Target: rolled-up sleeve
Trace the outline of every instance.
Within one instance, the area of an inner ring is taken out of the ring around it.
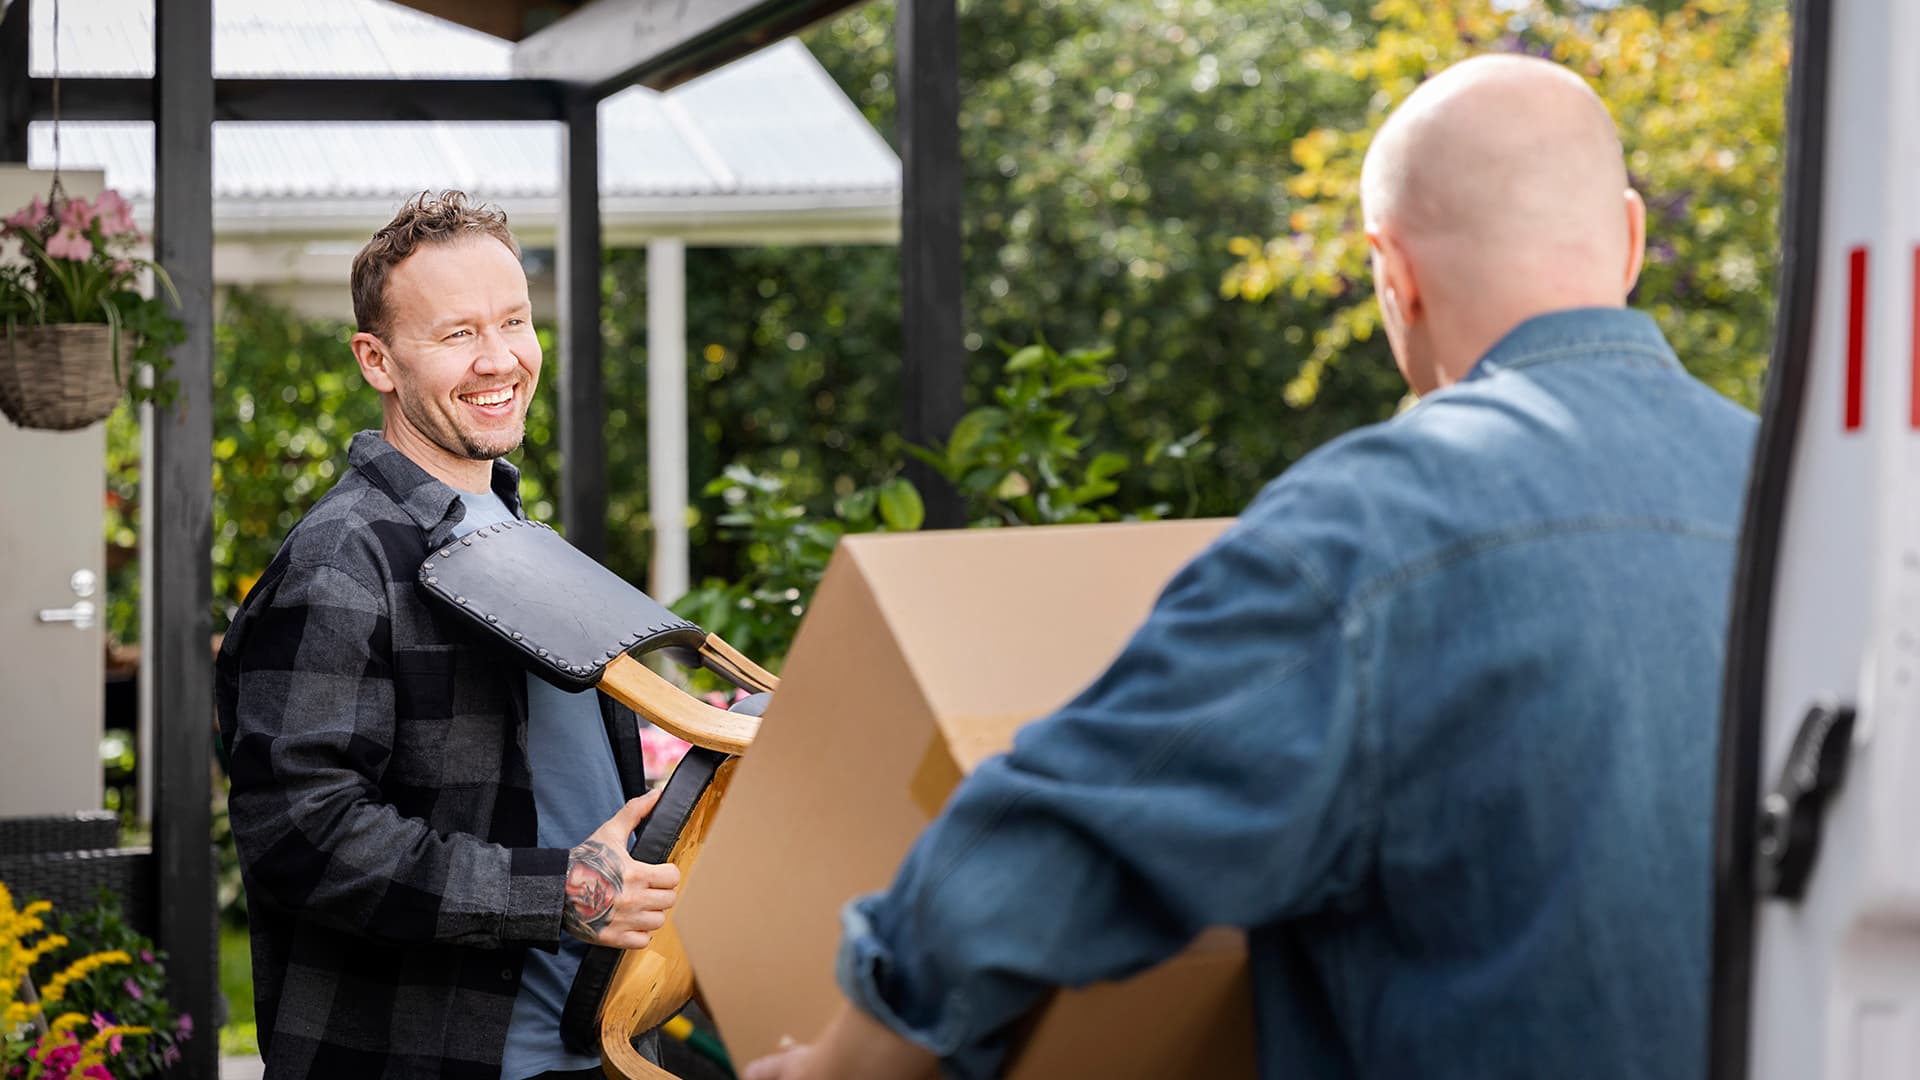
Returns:
[[[1069,705],[1022,730],[1009,753],[981,763],[915,844],[888,890],[855,900],[845,908],[837,975],[848,998],[897,1032],[940,1055],[950,1075],[986,1076],[997,1072],[1009,1028],[1050,988],[1125,977],[1171,956],[1209,925],[1255,927],[1331,904],[1358,886],[1370,857],[1377,749],[1365,712],[1362,648],[1317,574],[1276,538],[1237,527],[1174,578],[1116,662]]]
[[[269,594],[252,603],[239,640],[223,661],[233,672],[230,817],[249,891],[277,906],[358,936],[394,943],[436,942],[489,947],[518,943],[554,948],[560,939],[567,854],[566,849],[509,848],[463,833],[438,831],[419,818],[406,816],[383,798],[379,784],[394,749],[395,700],[387,606],[381,591],[338,567],[307,567],[271,582]]]

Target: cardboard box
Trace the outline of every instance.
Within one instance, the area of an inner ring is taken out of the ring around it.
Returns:
[[[783,1033],[809,1039],[822,1028],[841,998],[832,976],[842,904],[856,894],[884,887],[912,842],[964,773],[1007,746],[1018,727],[1062,705],[1116,657],[1169,578],[1228,525],[1223,520],[853,536],[841,542],[789,657],[780,687],[675,911],[702,991],[737,1061],[750,1060],[774,1049]],[[1126,981],[1055,995],[1010,1075],[1017,1077],[1253,1076],[1252,1014],[1243,935],[1212,931],[1170,962]]]

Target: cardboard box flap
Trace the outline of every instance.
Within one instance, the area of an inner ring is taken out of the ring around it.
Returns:
[[[1207,520],[854,536],[842,542],[843,557],[856,563],[890,632],[912,672],[962,774],[985,758],[1008,748],[1015,730],[1068,701],[1119,654],[1170,578],[1229,525],[1232,519]]]

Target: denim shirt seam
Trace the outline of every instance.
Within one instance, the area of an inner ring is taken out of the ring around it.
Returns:
[[[1381,597],[1480,554],[1514,545],[1557,537],[1614,531],[1645,531],[1710,540],[1731,542],[1737,538],[1732,531],[1681,519],[1631,515],[1598,515],[1529,523],[1477,535],[1390,569],[1358,585],[1341,614],[1362,617]]]
[[[1493,356],[1486,358],[1487,374],[1492,375],[1502,371],[1522,370],[1543,364],[1575,359],[1598,363],[1612,361],[1659,367],[1678,366],[1677,358],[1668,350],[1646,343],[1621,340],[1616,337],[1598,337],[1593,339],[1565,341],[1550,347],[1528,351],[1509,359]],[[1595,355],[1596,350],[1603,350],[1602,355]]]
[[[1372,620],[1365,608],[1351,611],[1351,623],[1344,612],[1340,620],[1342,640],[1352,661],[1351,675],[1355,697],[1354,716],[1357,750],[1361,757],[1359,773],[1369,796],[1359,808],[1360,817],[1354,829],[1365,844],[1369,866],[1377,870],[1380,863],[1380,847],[1385,811],[1384,763],[1387,759],[1386,728],[1372,713],[1373,695],[1371,636],[1364,631]]]

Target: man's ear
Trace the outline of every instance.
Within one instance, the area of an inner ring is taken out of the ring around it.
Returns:
[[[1626,213],[1628,232],[1628,259],[1625,273],[1623,294],[1631,294],[1636,284],[1644,264],[1646,236],[1646,207],[1642,198],[1635,189],[1629,188],[1625,190]]]
[[[1400,328],[1407,328],[1419,319],[1422,296],[1417,276],[1405,248],[1388,232],[1376,227],[1366,229],[1366,237],[1374,257],[1375,290],[1384,314]]]
[[[384,394],[394,392],[395,385],[389,366],[391,362],[391,352],[379,338],[368,332],[357,332],[350,340],[350,345],[365,381],[376,391]]]

